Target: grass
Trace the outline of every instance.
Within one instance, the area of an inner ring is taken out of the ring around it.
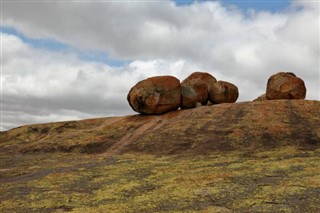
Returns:
[[[160,212],[164,211],[177,212],[320,212],[320,149],[312,150],[302,150],[292,146],[288,146],[257,152],[238,151],[214,153],[207,155],[185,156],[158,156],[143,154],[128,154],[111,157],[74,153],[65,154],[61,153],[27,154],[11,156],[2,154],[1,159],[1,195],[0,212],[60,212],[64,211],[83,212]]]

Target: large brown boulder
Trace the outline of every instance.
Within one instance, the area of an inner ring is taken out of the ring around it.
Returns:
[[[306,93],[306,88],[303,80],[297,77],[296,76],[295,74],[287,72],[279,72],[279,73],[272,75],[268,80],[266,92],[266,97],[268,100],[281,99],[305,99]]]
[[[161,114],[170,111],[178,109],[180,105],[181,99],[181,90],[180,81],[176,78],[172,76],[158,76],[156,77],[152,77],[139,82],[133,87],[131,89],[128,94],[127,99],[130,105],[134,111],[144,114]]]
[[[184,80],[182,81],[181,86],[182,91],[181,96],[181,108],[184,109],[193,108],[200,104],[202,105],[206,105],[208,101],[208,97],[209,91],[214,83],[216,82],[216,80],[213,76],[208,73],[204,72],[194,72]]]
[[[213,104],[226,103],[235,103],[239,95],[238,88],[233,84],[228,82],[222,81],[218,81],[214,84],[213,84],[209,92],[209,99]]]

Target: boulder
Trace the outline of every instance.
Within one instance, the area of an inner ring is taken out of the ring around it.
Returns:
[[[159,76],[146,79],[139,82],[133,87],[131,89],[128,94],[127,99],[130,105],[134,111],[144,114],[161,114],[166,112],[175,110],[179,108],[181,101],[181,90],[180,81],[176,78],[172,76]]]
[[[268,80],[266,92],[266,97],[268,100],[281,99],[305,99],[306,93],[306,88],[303,80],[298,77],[293,73],[285,72],[279,72],[279,73],[272,75]]]
[[[213,76],[208,73],[204,72],[194,72],[184,80],[182,81],[181,86],[182,93],[181,94],[181,108],[184,109],[192,108],[196,107],[200,105],[206,105],[208,102],[208,97],[209,91],[214,83],[216,82],[216,80]]]
[[[235,103],[239,95],[238,88],[233,84],[228,82],[222,81],[217,81],[217,82],[213,84],[209,92],[209,99],[213,104],[226,103]]]

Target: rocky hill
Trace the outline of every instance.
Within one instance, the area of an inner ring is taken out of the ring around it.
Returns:
[[[140,115],[32,125],[24,126],[1,133],[0,154],[0,182],[1,186],[0,201],[0,212],[63,212],[67,211],[78,212],[222,212],[320,212],[320,102],[303,100],[271,100],[205,106],[187,110],[179,110],[160,115]]]
[[[90,153],[121,154],[129,152],[140,152],[152,154],[205,154],[215,151],[222,151],[242,149],[250,149],[255,150],[288,145],[295,145],[312,149],[320,146],[320,102],[304,100],[274,100],[270,101],[264,101],[222,104],[202,107],[186,110],[179,110],[160,115],[137,115],[121,117],[105,118],[32,125],[24,126],[1,133],[1,149],[10,151],[27,152],[73,152]]]

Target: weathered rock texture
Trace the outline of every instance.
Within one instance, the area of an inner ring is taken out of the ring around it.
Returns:
[[[182,81],[181,86],[182,93],[181,94],[181,108],[184,109],[193,108],[200,104],[205,106],[208,102],[208,95],[210,90],[212,86],[216,81],[216,80],[213,76],[208,73],[204,72],[194,72],[184,80]]]
[[[266,97],[268,100],[283,99],[304,99],[306,95],[306,88],[303,80],[297,77],[296,76],[295,74],[286,72],[279,72],[279,73],[272,75],[268,80],[266,92]]]
[[[212,103],[216,104],[223,103],[234,103],[237,99],[239,95],[238,88],[233,84],[228,82],[222,81],[217,81],[211,88],[209,92],[209,99]]]
[[[176,78],[172,76],[159,76],[155,77],[152,77],[139,82],[130,90],[128,94],[127,99],[130,105],[134,111],[144,114],[161,114],[170,111],[178,109],[180,105],[181,101],[181,90],[180,81]]]
[[[155,116],[136,115],[131,116],[85,120],[23,126],[0,134],[0,149],[7,153],[11,151],[30,152],[38,151],[53,152],[74,152],[118,154],[129,152],[139,152],[157,154],[204,154],[216,151],[239,150],[249,150],[256,152],[261,148],[269,149],[288,145],[298,146],[304,149],[313,149],[320,148],[320,102],[303,100],[272,100],[268,101],[233,103],[220,104],[184,110],[178,110]]]

